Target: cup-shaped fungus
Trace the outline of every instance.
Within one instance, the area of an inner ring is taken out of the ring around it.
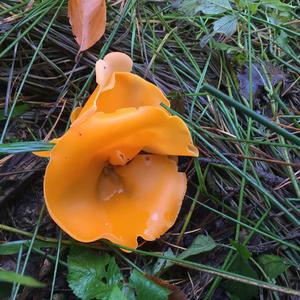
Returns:
[[[105,57],[103,61],[98,62],[96,67],[98,87],[82,109],[72,114],[73,124],[65,134],[59,139],[50,154],[50,161],[47,167],[44,182],[44,192],[47,208],[54,221],[66,232],[75,239],[84,242],[90,242],[103,238],[128,247],[137,248],[137,238],[141,237],[147,240],[154,240],[163,234],[174,224],[180,209],[186,190],[186,174],[177,171],[177,162],[168,156],[198,156],[198,150],[193,144],[188,128],[180,118],[171,115],[159,105],[163,103],[169,105],[168,101],[156,86],[131,73],[132,62],[125,54],[114,53]]]

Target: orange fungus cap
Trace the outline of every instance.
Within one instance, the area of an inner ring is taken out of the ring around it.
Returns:
[[[157,107],[146,107],[121,109],[111,113],[96,112],[75,126],[70,128],[52,151],[50,161],[47,167],[44,183],[44,191],[47,206],[50,214],[57,224],[75,239],[84,242],[90,242],[104,237],[115,243],[130,247],[137,247],[137,237],[142,237],[146,240],[154,240],[169,229],[174,223],[178,214],[186,189],[186,175],[177,171],[176,161],[169,159],[167,155],[179,155],[198,156],[198,150],[193,145],[189,131],[182,120]],[[152,154],[138,154],[142,151],[146,151]]]
[[[71,116],[72,127],[60,138],[51,141],[56,144],[51,152],[47,151],[34,153],[41,156],[50,156],[50,161],[47,167],[44,182],[44,193],[47,207],[51,216],[58,225],[73,238],[82,242],[90,242],[103,238],[107,239],[115,243],[134,248],[137,247],[137,238],[141,237],[147,240],[154,240],[167,231],[175,222],[186,191],[186,174],[177,171],[177,155],[198,157],[198,150],[193,144],[189,130],[181,119],[168,113],[160,104],[171,105],[159,88],[136,75],[130,73],[132,66],[132,59],[123,53],[110,53],[96,64],[97,87],[83,107],[74,109]]]

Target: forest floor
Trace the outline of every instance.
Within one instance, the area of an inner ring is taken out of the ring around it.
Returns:
[[[188,176],[188,190],[176,224],[158,240],[144,243],[132,253],[125,253],[116,246],[101,243],[76,244],[81,256],[105,253],[114,258],[122,273],[122,288],[128,287],[133,270],[138,270],[159,278],[175,286],[185,294],[187,299],[300,299],[300,79],[300,1],[222,1],[226,8],[218,6],[219,0],[208,1],[211,5],[205,5],[200,1],[107,1],[107,27],[104,37],[92,48],[78,55],[78,46],[73,37],[67,14],[67,1],[57,0],[31,1],[2,0],[0,4],[0,223],[0,270],[12,271],[31,276],[46,285],[41,289],[0,281],[0,299],[78,299],[82,293],[71,284],[69,265],[77,253],[69,251],[75,244],[51,219],[45,208],[43,194],[43,176],[48,160],[34,156],[31,151],[49,147],[48,141],[63,134],[69,125],[70,112],[78,105],[83,105],[96,86],[94,70],[95,62],[109,52],[120,51],[130,55],[134,62],[133,72],[162,88],[171,103],[172,113],[180,116],[187,123],[200,154],[199,158],[181,158],[178,165]],[[228,101],[228,97],[243,106],[239,107]],[[164,299],[153,292],[151,299]],[[119,299],[106,296],[98,296],[98,299]],[[172,299],[186,299],[180,294]],[[126,298],[134,299],[134,292]],[[268,122],[263,124],[262,115]]]

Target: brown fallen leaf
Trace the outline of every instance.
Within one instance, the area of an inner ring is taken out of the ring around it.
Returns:
[[[187,297],[177,286],[170,284],[166,281],[152,275],[145,273],[144,275],[149,279],[161,286],[168,289],[170,292],[170,296],[169,294],[168,300],[187,300]]]
[[[74,35],[76,40],[80,47],[80,52],[84,51],[92,46],[101,38],[105,31],[106,21],[106,0],[69,0],[68,5],[68,14],[70,23],[72,27],[72,31]]]

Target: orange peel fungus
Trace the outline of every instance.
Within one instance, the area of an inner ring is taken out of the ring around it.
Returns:
[[[169,106],[169,102],[158,87],[131,73],[132,61],[127,55],[118,52],[108,54],[104,59],[97,62],[96,69],[98,86],[83,108],[77,108],[71,115],[72,124],[68,131],[60,138],[52,142],[56,143],[51,153],[41,152],[43,156],[50,155],[50,161],[47,167],[44,182],[44,192],[46,204],[50,215],[59,226],[73,238],[82,242],[91,242],[103,238],[124,246],[136,248],[138,236],[150,241],[159,237],[173,225],[179,212],[186,190],[186,174],[177,171],[177,162],[171,156],[198,156],[198,150],[193,144],[189,130],[181,119],[168,113],[160,104]]]

